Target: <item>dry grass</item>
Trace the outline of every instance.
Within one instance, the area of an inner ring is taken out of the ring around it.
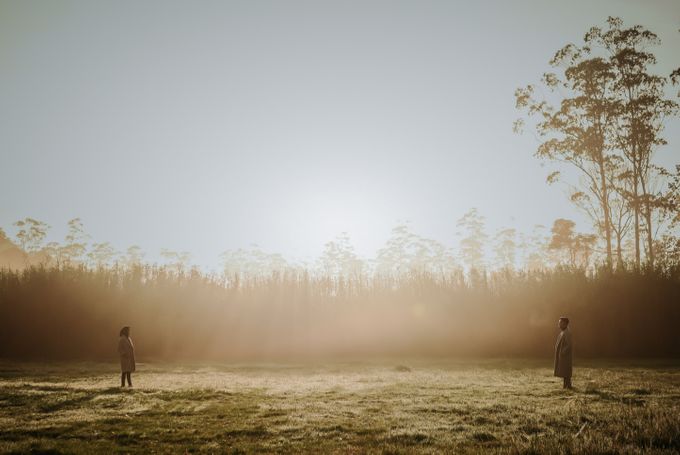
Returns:
[[[680,449],[680,369],[678,362],[610,363],[594,362],[576,367],[575,391],[562,391],[558,379],[552,377],[548,360],[390,361],[292,365],[210,365],[142,364],[134,377],[135,389],[120,390],[115,365],[77,363],[48,365],[0,363],[0,450],[4,452],[103,453],[195,452],[210,453],[269,452],[360,453],[460,453],[485,451],[507,453],[648,453],[678,453]]]

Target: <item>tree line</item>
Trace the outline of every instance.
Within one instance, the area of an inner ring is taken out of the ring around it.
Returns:
[[[573,221],[562,218],[554,220],[550,229],[543,225],[535,225],[531,233],[522,233],[513,228],[501,228],[492,236],[485,231],[485,218],[474,207],[457,221],[459,244],[457,251],[435,240],[418,235],[405,223],[395,226],[385,244],[370,259],[362,258],[356,251],[348,234],[344,232],[325,244],[321,255],[311,263],[291,261],[276,253],[268,253],[256,246],[226,251],[220,255],[222,265],[221,274],[227,277],[240,276],[265,276],[286,271],[306,271],[312,274],[334,277],[359,277],[363,275],[386,275],[396,277],[413,272],[445,276],[453,272],[508,270],[544,270],[562,265],[581,269],[592,272],[607,262],[598,246],[598,236],[591,233],[578,232]],[[64,242],[44,242],[50,226],[34,218],[25,218],[14,223],[15,235],[12,239],[0,227],[0,266],[20,269],[30,266],[62,267],[81,266],[96,268],[118,266],[127,267],[146,264],[144,251],[135,244],[120,253],[108,242],[92,242],[79,218],[70,220]],[[680,242],[670,229],[652,243],[657,268],[672,269],[677,264]],[[163,265],[176,272],[192,269],[190,253],[163,249],[160,255],[164,260]],[[616,265],[620,268],[636,265],[623,254]]]

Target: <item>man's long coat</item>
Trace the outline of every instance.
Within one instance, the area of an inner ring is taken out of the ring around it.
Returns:
[[[569,378],[572,376],[572,337],[569,328],[565,328],[558,336],[555,348],[554,375],[558,377]]]

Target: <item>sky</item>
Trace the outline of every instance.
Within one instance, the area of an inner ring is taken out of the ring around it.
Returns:
[[[538,144],[532,134],[513,134],[515,88],[539,81],[555,51],[569,42],[579,42],[592,25],[604,26],[607,16],[620,16],[626,25],[640,24],[659,34],[663,45],[656,49],[658,74],[666,75],[680,64],[680,2],[674,1],[393,1],[15,1],[0,0],[0,227],[11,234],[13,221],[29,216],[51,224],[50,240],[63,240],[68,219],[80,217],[94,242],[108,241],[121,251],[134,244],[141,246],[149,260],[158,260],[161,248],[192,252],[192,263],[208,269],[218,268],[220,252],[254,244],[292,259],[312,260],[333,237],[346,230],[360,254],[372,257],[398,222],[409,221],[414,232],[452,246],[458,243],[456,221],[473,206],[485,217],[490,235],[505,226],[529,233],[535,224],[549,225],[557,218],[572,218],[580,230],[591,230],[589,223],[568,201],[564,185],[547,186],[544,179],[553,168],[532,157]],[[680,162],[680,123],[669,122],[665,136],[671,145],[658,151],[658,162],[669,167]]]

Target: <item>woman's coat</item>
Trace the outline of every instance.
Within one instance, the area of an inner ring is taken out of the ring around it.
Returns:
[[[121,372],[134,372],[136,368],[134,350],[134,346],[131,339],[121,334],[118,345],[118,352],[120,356]]]
[[[555,348],[554,375],[558,377],[569,378],[572,376],[572,341],[570,329],[566,327],[558,336]]]

